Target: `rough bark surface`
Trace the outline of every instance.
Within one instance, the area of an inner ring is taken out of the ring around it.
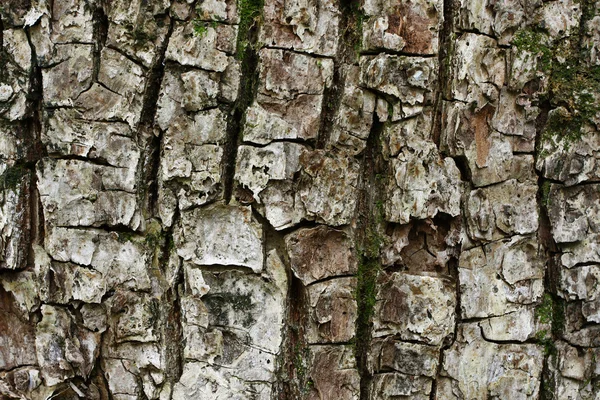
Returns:
[[[1,0],[0,11],[0,399],[182,400],[187,399],[375,400],[382,399],[600,399],[600,0]]]

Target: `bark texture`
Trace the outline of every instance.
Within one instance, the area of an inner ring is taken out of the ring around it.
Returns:
[[[187,399],[375,400],[384,399],[600,399],[600,0],[1,0],[0,15],[0,399],[182,400]]]

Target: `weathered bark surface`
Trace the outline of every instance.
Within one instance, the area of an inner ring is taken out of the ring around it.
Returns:
[[[591,0],[1,0],[0,11],[0,399],[340,399],[599,399],[600,391],[600,1]]]

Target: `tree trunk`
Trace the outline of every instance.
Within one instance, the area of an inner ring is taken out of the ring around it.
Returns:
[[[600,0],[381,0],[1,0],[0,15],[0,399],[340,399],[594,399],[600,394],[600,47]]]

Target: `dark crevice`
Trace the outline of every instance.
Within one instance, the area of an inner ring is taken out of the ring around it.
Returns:
[[[234,103],[228,119],[227,128],[227,135],[224,148],[223,161],[223,173],[224,199],[226,203],[230,202],[232,196],[234,183],[235,166],[237,157],[238,147],[242,140],[242,134],[246,111],[253,102],[258,86],[258,73],[259,55],[257,49],[259,26],[253,22],[247,30],[239,32],[237,50],[243,53],[237,55],[240,60],[241,66],[240,80],[237,99]],[[262,13],[262,6],[259,11]]]
[[[280,365],[279,377],[275,386],[275,398],[282,400],[300,399],[305,397],[306,384],[309,379],[308,372],[304,363],[305,358],[304,355],[308,345],[305,338],[305,329],[308,325],[308,303],[306,289],[300,280],[293,275],[288,268],[288,277],[289,281],[288,292],[288,297],[286,307],[287,312],[286,321],[286,329],[284,342],[282,346],[284,350],[282,356],[283,361]]]
[[[317,149],[324,149],[330,140],[331,134],[335,124],[336,113],[339,108],[343,96],[345,81],[344,70],[344,55],[348,53],[350,44],[342,39],[339,43],[336,56],[333,60],[334,67],[332,81],[330,86],[325,88],[323,95],[322,107],[320,123],[316,144]],[[342,13],[342,20],[349,17]]]
[[[103,9],[101,4],[97,4],[93,12],[93,36],[94,40],[93,61],[92,83],[98,81],[98,78],[100,67],[101,52],[105,45],[107,39],[109,24],[108,18]]]
[[[338,60],[340,59],[335,59],[332,83],[330,86],[325,88],[323,95],[323,107],[321,115],[320,127],[317,138],[316,147],[318,149],[324,149],[330,140],[331,134],[335,124],[336,112],[340,105],[344,89],[344,82],[345,78],[342,73],[342,66]]]
[[[67,154],[67,155],[59,153],[49,153],[48,158],[56,160],[69,160],[82,161],[87,163],[96,165],[101,166],[105,166],[115,168],[121,168],[123,167],[118,167],[110,164],[106,159],[102,158],[88,157],[71,154]]]
[[[386,174],[385,164],[381,150],[381,138],[384,127],[384,123],[379,120],[376,113],[373,113],[373,120],[363,157],[359,197],[357,204],[357,215],[358,223],[355,233],[359,251],[359,265],[357,275],[357,287],[356,292],[357,308],[356,331],[356,361],[360,379],[360,400],[368,400],[372,378],[368,366],[368,358],[372,336],[372,324],[375,302],[377,279],[381,268],[380,254],[381,238],[385,230],[381,207],[382,189],[382,180],[377,178]]]
[[[139,190],[147,192],[140,194],[145,197],[149,212],[152,217],[158,215],[158,194],[159,190],[158,179],[162,141],[162,134],[154,128],[154,122],[157,109],[161,85],[165,70],[164,62],[169,41],[174,29],[174,20],[170,20],[169,28],[163,41],[157,50],[158,56],[151,68],[149,72],[142,102],[142,108],[137,129],[137,141],[140,146],[144,148],[141,165],[142,171],[142,181],[146,183],[145,188],[142,184]]]
[[[454,13],[454,0],[444,0],[443,5],[444,22],[440,32],[438,41],[439,45],[438,56],[438,83],[437,94],[434,105],[434,118],[432,130],[433,131],[432,138],[439,150],[440,146],[442,133],[444,129],[444,124],[446,119],[443,113],[444,108],[443,105],[445,97],[449,97],[450,69],[451,54],[453,47]],[[467,177],[462,176],[463,180]]]
[[[451,157],[454,161],[456,166],[458,169],[460,173],[461,180],[465,182],[471,182],[471,180],[472,176],[467,157],[463,155],[459,155]]]
[[[184,271],[180,261],[175,280],[172,286],[168,287],[165,294],[165,303],[167,310],[164,323],[165,328],[163,332],[164,338],[166,370],[167,380],[173,384],[178,382],[183,372],[184,356],[184,341],[182,319],[181,298],[183,294],[185,283]],[[171,227],[162,233],[162,241],[160,244],[158,265],[162,268],[168,266],[173,244],[173,232]],[[179,211],[173,216],[173,222],[171,226],[176,226],[180,218]]]
[[[27,118],[24,125],[25,135],[24,141],[26,148],[25,164],[35,166],[39,160],[46,156],[46,151],[41,139],[42,126],[43,88],[42,71],[37,59],[36,49],[32,41],[29,29],[24,29],[31,49],[31,68],[29,72],[29,85],[27,97]],[[44,237],[44,223],[43,210],[37,186],[37,176],[34,168],[32,168],[27,192],[28,204],[23,227],[23,239],[28,243],[27,260],[29,265],[34,265],[34,255],[33,246],[43,243]]]

